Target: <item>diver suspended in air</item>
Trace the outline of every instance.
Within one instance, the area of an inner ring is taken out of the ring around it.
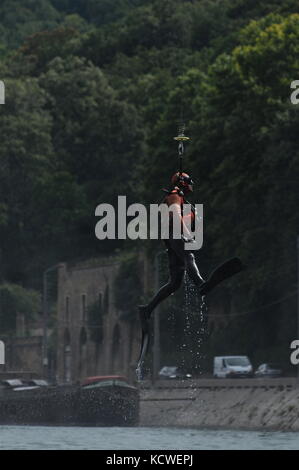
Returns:
[[[162,202],[172,207],[173,211],[172,217],[169,218],[169,237],[164,240],[168,254],[169,274],[169,279],[167,283],[161,287],[148,304],[138,306],[142,333],[141,349],[138,363],[136,371],[138,376],[140,376],[141,365],[145,357],[149,341],[149,332],[151,312],[165,299],[178,290],[181,285],[186,271],[191,279],[198,288],[199,295],[203,298],[215,287],[221,282],[226,279],[241,271],[244,267],[239,258],[232,258],[225,262],[213,271],[206,281],[200,273],[196,263],[194,253],[190,250],[185,250],[185,243],[193,243],[193,238],[192,233],[194,230],[194,225],[196,216],[195,209],[186,199],[187,195],[193,192],[194,183],[189,175],[181,170],[174,174],[171,180],[172,186],[165,196]],[[173,237],[173,217],[179,218],[181,229],[181,238],[178,239]],[[179,152],[181,162],[180,166],[182,167],[183,146],[180,141]],[[190,213],[186,214],[183,210],[184,204],[188,204],[191,208]],[[183,140],[187,139],[183,132],[176,140]]]
[[[191,212],[188,214],[183,213],[182,208],[184,204],[189,204],[185,197],[192,192],[194,183],[192,179],[188,174],[178,172],[173,175],[171,180],[173,189],[168,192],[163,202],[172,207],[176,212],[176,216],[181,219],[182,229],[183,234],[181,239],[175,239],[172,235],[173,226],[172,219],[169,220],[169,239],[164,240],[167,249],[169,269],[169,279],[167,283],[159,289],[159,290],[147,305],[139,305],[139,311],[140,321],[144,332],[148,332],[150,315],[157,305],[176,291],[181,285],[186,271],[190,278],[199,289],[200,296],[203,297],[218,284],[225,279],[240,271],[243,266],[238,258],[234,258],[226,262],[215,270],[206,282],[200,273],[196,263],[194,253],[190,250],[185,250],[185,243],[188,242],[192,243],[192,235],[189,231],[189,236],[184,235],[188,232],[189,225],[194,230],[194,223],[196,215],[194,206],[191,205]]]
[[[192,236],[188,229],[191,225],[191,230],[194,230],[195,210],[191,205],[191,210],[189,214],[183,214],[182,206],[187,203],[185,196],[193,191],[193,182],[189,174],[177,172],[173,176],[171,180],[172,188],[165,197],[163,203],[173,207],[174,215],[169,219],[169,239],[164,240],[167,249],[169,269],[169,281],[163,286],[158,291],[148,304],[139,306],[139,314],[143,332],[148,332],[150,315],[157,305],[176,291],[181,285],[186,271],[199,290],[201,296],[205,295],[208,291],[208,285],[204,280],[200,273],[196,263],[194,253],[190,250],[185,250],[185,243],[188,242],[192,243]],[[181,218],[182,230],[183,235],[180,240],[173,237],[173,225],[172,217],[176,217]],[[189,236],[185,236],[189,231]]]

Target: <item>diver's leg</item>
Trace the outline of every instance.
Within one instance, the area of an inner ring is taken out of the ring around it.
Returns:
[[[170,277],[167,283],[163,286],[160,289],[149,303],[147,306],[147,310],[149,315],[155,309],[157,305],[176,291],[180,286],[182,282],[184,274],[184,268],[179,268],[174,270],[170,273]]]
[[[186,269],[189,276],[196,285],[196,286],[200,286],[201,285],[205,282],[199,271],[198,267],[196,263],[195,257],[193,253],[189,251],[186,251],[185,259],[186,261]]]
[[[192,251],[184,249],[184,241],[177,239],[179,240],[171,240],[170,243],[172,248],[176,253],[179,258],[184,261],[185,267],[189,276],[192,280],[197,286],[201,285],[205,282],[203,278],[200,273],[196,263],[195,257]]]
[[[185,265],[172,248],[168,244],[169,270],[170,276],[168,282],[163,286],[159,290],[147,305],[143,305],[139,306],[139,312],[142,328],[145,331],[147,331],[149,327],[148,322],[152,311],[164,300],[176,291],[180,286],[184,277]]]

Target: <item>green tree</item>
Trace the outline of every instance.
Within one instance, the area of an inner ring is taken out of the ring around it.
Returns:
[[[33,234],[27,230],[30,221],[28,217],[34,210],[35,201],[32,197],[32,193],[39,184],[46,172],[50,170],[49,162],[52,154],[51,135],[51,117],[45,109],[46,96],[44,91],[39,87],[35,79],[21,81],[17,80],[6,80],[6,105],[0,108],[0,120],[2,132],[2,139],[0,153],[1,168],[0,173],[0,197],[2,212],[1,249],[2,262],[1,271],[7,279],[21,281],[21,272],[25,272],[28,256],[34,247],[32,238]]]
[[[298,220],[295,202],[298,198],[298,185],[294,179],[294,173],[298,173],[298,144],[295,129],[298,122],[298,111],[289,103],[290,83],[298,72],[297,47],[299,29],[297,14],[285,18],[274,15],[252,23],[240,33],[241,44],[229,54],[221,55],[210,68],[206,80],[200,87],[202,94],[195,107],[198,124],[197,151],[201,161],[193,160],[194,173],[200,177],[199,169],[207,171],[207,176],[202,181],[202,191],[207,202],[205,211],[209,221],[205,240],[216,259],[238,252],[249,265],[249,270],[240,287],[239,296],[235,296],[235,309],[252,311],[247,321],[248,331],[246,337],[248,349],[254,333],[258,339],[257,349],[261,350],[274,341],[283,324],[285,333],[282,349],[287,348],[295,323],[295,317],[290,315],[290,307],[283,303],[260,311],[260,306],[280,299],[282,293],[291,295],[295,285],[296,273],[294,259],[294,247]],[[287,332],[285,327],[286,321],[289,327]],[[279,231],[278,224],[284,229]]]
[[[139,155],[140,141],[140,133],[138,115],[133,105],[119,99],[101,70],[85,60],[75,57],[69,57],[66,61],[59,58],[52,62],[48,72],[40,78],[40,82],[51,96],[51,112],[54,121],[53,140],[56,156],[62,167],[76,176],[78,182],[84,186],[89,199],[94,204],[104,201],[109,202],[114,201],[118,194],[132,194],[132,169]]]
[[[35,319],[40,311],[41,305],[41,301],[40,294],[33,290],[27,290],[19,285],[6,283],[0,285],[0,315],[1,333],[4,334],[10,333],[14,334],[16,327],[16,320],[17,314],[21,314],[25,316],[26,321],[31,321]]]
[[[1,27],[0,33],[1,35],[1,40],[11,48],[15,48],[19,46],[23,39],[39,31],[48,30],[57,27],[60,21],[61,16],[53,6],[49,0],[3,0],[0,5]]]
[[[141,267],[139,262],[138,253],[128,251],[123,255],[119,271],[115,282],[116,302],[116,306],[120,311],[124,320],[131,320],[135,318],[137,306],[140,302],[140,298],[142,289],[141,276]]]

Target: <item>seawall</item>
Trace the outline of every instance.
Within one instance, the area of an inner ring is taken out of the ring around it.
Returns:
[[[158,426],[245,429],[278,430],[299,431],[299,388],[295,378],[283,378],[279,379],[200,379],[196,381],[159,381],[153,386],[144,383],[140,391],[140,426]]]

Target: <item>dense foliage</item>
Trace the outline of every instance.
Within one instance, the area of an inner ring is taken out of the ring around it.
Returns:
[[[296,240],[298,229],[298,129],[299,121],[298,108],[290,103],[290,82],[299,78],[299,5],[293,0],[184,0],[3,0],[0,7],[0,78],[6,82],[6,105],[0,107],[1,146],[0,151],[0,274],[2,281],[16,282],[28,287],[40,287],[40,274],[44,268],[61,260],[83,258],[124,247],[122,242],[100,242],[94,237],[95,207],[102,202],[115,202],[118,194],[127,194],[129,201],[157,202],[161,199],[160,188],[167,186],[170,176],[177,166],[175,145],[172,138],[176,131],[176,122],[182,114],[186,120],[192,140],[187,152],[185,165],[197,182],[196,201],[205,204],[205,246],[199,254],[201,267],[206,273],[215,264],[232,255],[239,254],[248,266],[248,272],[215,293],[215,302],[228,308],[215,308],[215,329],[210,341],[210,353],[242,352],[250,354],[255,360],[275,360],[288,362],[289,345],[296,330]],[[224,309],[236,315],[223,320]],[[131,297],[135,299],[134,287],[130,284]],[[220,321],[226,328],[216,328]]]
[[[24,315],[26,322],[35,320],[36,319],[41,307],[41,302],[40,295],[36,292],[32,290],[22,288],[21,286],[7,283],[5,283],[0,286],[0,319],[2,332],[3,331],[11,333],[15,333],[16,327],[17,315],[20,314]]]

